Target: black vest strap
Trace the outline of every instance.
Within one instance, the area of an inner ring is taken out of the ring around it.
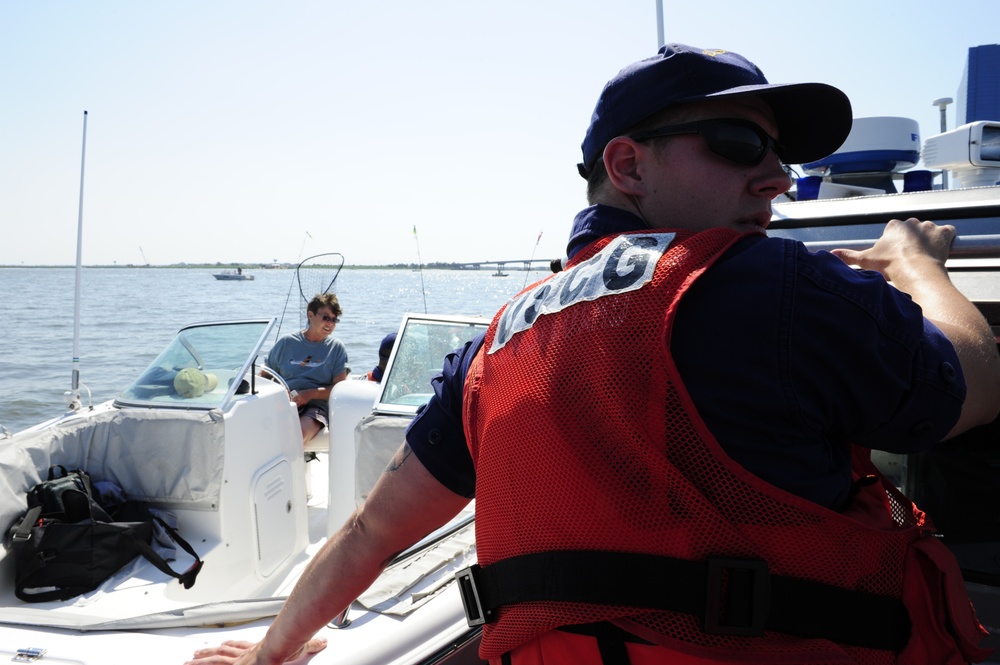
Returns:
[[[500,606],[533,601],[579,602],[688,613],[701,618],[705,633],[761,636],[765,630],[868,648],[900,651],[908,642],[911,628],[909,616],[901,600],[770,573],[764,560],[717,558],[695,561],[635,553],[584,551],[558,551],[521,555],[482,568],[476,565],[456,573],[470,626],[492,621]]]
[[[568,625],[559,627],[559,631],[588,636],[595,638],[603,665],[630,665],[630,660],[627,650],[626,643],[633,643],[650,645],[653,644],[608,622],[597,622],[598,623]]]

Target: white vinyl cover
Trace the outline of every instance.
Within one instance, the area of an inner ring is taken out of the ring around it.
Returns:
[[[411,418],[392,415],[371,414],[361,419],[355,428],[354,434],[356,451],[355,470],[355,497],[358,507],[363,503],[393,456],[403,442],[406,429],[411,421]]]
[[[23,432],[5,442],[0,451],[0,526],[10,526],[26,509],[25,492],[44,479],[49,466],[60,464],[70,470],[82,469],[88,472],[94,481],[111,481],[123,488],[130,499],[153,503],[160,507],[199,510],[215,510],[219,500],[224,452],[224,427],[222,413],[217,411],[199,412],[135,409],[114,409],[82,418],[69,420],[41,430]]]

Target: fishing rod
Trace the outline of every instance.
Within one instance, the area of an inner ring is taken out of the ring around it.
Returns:
[[[307,230],[304,237],[302,245],[301,245],[299,254],[296,259],[297,263],[301,261],[302,254],[304,253],[304,247],[307,240],[311,240],[312,238],[311,234]]]
[[[416,245],[418,260],[418,269],[420,273],[421,286],[424,308],[424,313],[427,314],[426,295],[426,291],[424,285],[422,266],[422,261],[420,256],[419,243],[415,224],[413,227],[413,234]]]
[[[542,231],[541,229],[537,237],[536,242],[531,254],[531,258],[529,260],[524,283],[522,289],[526,288],[529,275],[530,275],[530,267],[533,260],[542,236]]]
[[[311,240],[313,236],[306,230],[299,253],[296,259],[297,268],[291,279],[289,287],[278,324],[275,329],[274,339],[277,340],[281,330],[284,318],[293,288],[298,277],[298,267],[301,266],[303,250],[307,240]]]
[[[76,411],[83,407],[80,398],[80,327],[82,268],[82,242],[83,220],[84,184],[87,128],[88,111],[84,110],[83,115],[83,130],[78,217],[78,231],[76,255],[73,349],[71,390],[67,391],[64,395],[70,410]]]

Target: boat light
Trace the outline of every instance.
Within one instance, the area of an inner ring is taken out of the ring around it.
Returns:
[[[963,125],[953,130],[928,138],[923,145],[923,156],[925,165],[929,168],[947,169],[953,172],[958,188],[996,185],[1000,177],[1000,121],[978,121]]]

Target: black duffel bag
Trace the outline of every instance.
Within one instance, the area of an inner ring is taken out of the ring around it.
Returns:
[[[49,468],[49,479],[33,487],[28,493],[28,512],[10,529],[9,540],[15,560],[15,595],[24,602],[43,602],[68,599],[93,590],[140,554],[164,573],[179,580],[188,589],[194,584],[203,563],[192,547],[172,528],[140,502],[124,501],[107,510],[96,500],[87,473],[77,470],[68,472],[61,465]],[[196,559],[194,564],[182,573],[175,572],[151,546],[156,524],[162,527],[167,536]]]

